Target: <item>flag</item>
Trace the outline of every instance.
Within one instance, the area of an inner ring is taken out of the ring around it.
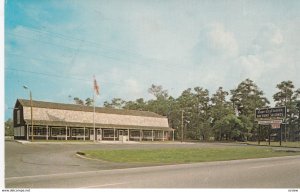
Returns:
[[[99,94],[99,89],[100,89],[95,78],[95,75],[94,78],[94,91],[95,91],[98,96]]]

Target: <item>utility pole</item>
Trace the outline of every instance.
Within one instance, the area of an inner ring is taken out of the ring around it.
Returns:
[[[181,115],[181,142],[183,142],[183,114],[184,110],[180,111],[182,112]]]
[[[282,146],[282,124],[280,124],[280,146]]]
[[[258,145],[260,145],[260,129],[261,131],[260,123],[258,129],[259,129],[258,132]]]
[[[27,90],[29,90],[30,94],[30,103],[31,117],[31,141],[33,141],[34,140],[33,135],[33,111],[32,96],[32,92],[31,91],[27,86],[23,85],[23,88]]]
[[[30,89],[30,100],[31,114],[31,131],[32,135],[31,140],[33,141],[34,140],[33,135],[33,113],[32,98],[32,93]]]

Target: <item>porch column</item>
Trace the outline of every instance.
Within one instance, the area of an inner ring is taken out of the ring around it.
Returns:
[[[67,125],[66,127],[65,131],[66,129],[65,140],[67,140]]]
[[[164,132],[163,130],[163,142],[165,138]]]
[[[85,127],[83,128],[84,130],[84,134],[83,139],[85,142]]]
[[[102,137],[103,133],[102,132],[102,128],[100,128],[100,141],[102,141]]]
[[[140,141],[142,141],[142,130],[140,130]]]
[[[153,134],[153,129],[152,132],[152,141],[154,141]]]
[[[46,125],[46,140],[48,140],[48,134],[49,136],[48,131],[49,133],[48,129],[48,125]]]
[[[27,123],[27,140],[29,140],[29,127]]]
[[[174,130],[171,132],[173,132],[172,136],[173,138],[172,139],[174,142]]]
[[[128,141],[130,141],[130,136],[129,129],[127,129],[128,133]]]
[[[115,127],[114,129],[114,142],[115,140]]]

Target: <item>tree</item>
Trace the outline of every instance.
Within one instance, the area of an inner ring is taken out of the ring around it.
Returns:
[[[149,100],[147,103],[148,104],[147,107],[148,110],[159,114],[164,116],[168,116],[170,112],[170,105],[169,100],[168,91],[163,89],[164,88],[160,85],[157,86],[157,85],[152,84],[150,88],[149,87],[148,92],[156,97],[156,99]]]
[[[85,105],[88,106],[92,106],[94,101],[93,99],[89,98],[88,97],[85,101]]]
[[[297,131],[298,127],[296,126],[298,117],[297,100],[300,94],[300,89],[298,89],[294,91],[294,86],[292,81],[288,80],[289,81],[282,81],[281,83],[277,84],[276,88],[280,90],[279,91],[273,95],[273,98],[276,103],[276,106],[286,106],[287,110],[286,118],[286,122],[288,122],[287,129],[286,131],[285,129],[285,140],[294,140],[295,138],[295,133],[297,133]]]
[[[254,124],[255,118],[255,109],[260,108],[266,107],[269,103],[268,99],[262,95],[264,95],[264,94],[252,80],[248,79],[245,80],[239,84],[237,88],[230,91],[232,96],[230,100],[231,100],[234,111],[235,109],[243,123],[247,123],[241,127],[248,127],[243,131],[247,131],[247,135],[250,136],[257,132],[258,126],[255,122]]]
[[[10,117],[6,122],[5,120],[5,136],[13,136],[14,134],[13,125],[13,121]]]
[[[80,105],[84,105],[83,99],[82,101],[81,99],[77,97],[73,97],[75,98],[73,99],[75,103],[75,104]]]
[[[214,136],[217,140],[221,140],[223,134],[222,131],[222,127],[216,124],[216,122],[220,121],[221,119],[227,115],[232,114],[234,114],[233,108],[231,106],[230,102],[226,101],[226,97],[230,94],[226,91],[224,91],[222,87],[219,87],[215,94],[212,95],[211,102],[211,107],[210,111],[211,117],[211,121],[213,129]]]
[[[241,130],[242,125],[241,120],[234,115],[232,114],[230,114],[225,116],[219,120],[217,120],[215,124],[215,128],[218,130],[221,130],[221,136],[220,140],[221,140],[225,137],[226,140],[243,140],[243,134]]]
[[[140,99],[136,99],[136,101],[131,101],[125,102],[124,106],[123,107],[124,109],[135,110],[146,111],[147,109],[147,104],[144,100],[143,98],[138,98]]]
[[[208,139],[211,132],[210,122],[209,115],[209,93],[207,89],[204,89],[200,87],[195,87],[193,90],[189,88],[183,91],[181,95],[178,97],[177,101],[179,105],[179,114],[183,109],[184,113],[184,124],[187,130],[185,131],[187,138],[192,139],[201,139],[206,140]]]
[[[276,103],[276,106],[285,106],[290,107],[293,97],[293,92],[294,86],[292,82],[293,81],[283,81],[275,87],[279,89],[279,91],[273,95],[273,98]]]
[[[167,90],[163,90],[162,86],[160,85],[157,86],[157,85],[152,84],[150,88],[148,89],[148,93],[149,93],[155,96],[157,100],[158,99],[166,99],[168,96],[168,92]]]
[[[231,96],[232,94],[231,100],[233,104],[234,109],[237,109],[238,113],[242,115],[248,116],[254,116],[254,112],[256,108],[266,107],[268,103],[270,103],[266,97],[263,97],[264,94],[252,80],[248,79],[247,79],[240,83],[236,89],[231,90]]]
[[[111,102],[112,103],[110,103],[106,101],[104,103],[104,107],[109,108],[122,109],[124,107],[125,103],[125,101],[120,98],[113,98]]]

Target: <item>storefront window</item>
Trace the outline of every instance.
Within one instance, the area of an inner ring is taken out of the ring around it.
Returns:
[[[72,136],[84,136],[84,129],[82,128],[72,128]],[[87,135],[88,130],[85,130],[85,134]]]
[[[51,130],[51,135],[54,136],[65,136],[66,134],[66,128],[62,128],[52,127]],[[69,131],[69,127],[67,130],[67,136],[71,135],[70,134]]]
[[[113,138],[114,136],[114,130],[110,129],[103,129],[103,137],[106,138]]]

